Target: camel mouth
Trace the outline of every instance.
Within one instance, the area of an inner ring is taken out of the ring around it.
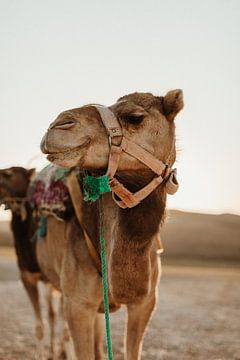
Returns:
[[[51,156],[58,156],[71,154],[71,153],[80,149],[81,147],[82,149],[82,145],[80,145],[75,147],[74,147],[70,149],[55,151],[57,152],[48,152],[47,154],[47,158],[49,158]]]
[[[47,158],[52,155],[53,156],[58,156],[71,154],[71,153],[81,149],[89,145],[91,140],[88,136],[84,138],[81,144],[74,147],[70,147],[66,149],[60,149],[56,151],[52,151],[50,150],[46,140],[45,137],[43,139],[41,145],[41,151],[47,155]]]
[[[90,138],[87,138],[82,144],[72,148],[64,150],[60,150],[56,152],[50,152],[47,154],[47,158],[50,162],[54,163],[58,163],[62,161],[72,160],[78,157],[79,159],[80,155],[80,152],[86,147],[90,144]]]

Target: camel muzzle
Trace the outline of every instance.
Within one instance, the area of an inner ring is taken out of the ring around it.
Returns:
[[[67,141],[68,135],[68,133],[64,131],[71,129],[76,125],[76,121],[73,119],[58,119],[51,123],[46,133],[43,137],[40,145],[41,151],[45,154],[59,153],[62,152],[69,150],[69,146],[64,145],[60,147],[59,144],[64,144],[67,142],[65,141],[60,141],[66,139]],[[78,145],[79,144],[74,144],[73,148],[77,147]]]
[[[46,145],[46,142],[47,132],[43,137],[40,144],[40,148],[43,153],[45,154],[49,153],[47,151]]]
[[[45,154],[55,154],[53,155],[68,153],[79,148],[89,142],[89,136],[84,136],[80,139],[73,137],[71,129],[76,125],[75,121],[60,122],[62,123],[55,122],[50,126],[46,133],[43,137],[40,145],[41,151]]]
[[[61,120],[56,120],[52,123],[50,125],[48,130],[59,129],[66,130],[72,128],[76,123],[77,122],[73,119],[59,119]]]

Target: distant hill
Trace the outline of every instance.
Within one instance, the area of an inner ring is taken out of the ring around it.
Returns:
[[[166,258],[181,258],[195,260],[234,261],[240,263],[240,216],[228,214],[216,215],[204,214],[176,211],[171,210],[169,214],[168,218],[162,230],[162,237]]]
[[[176,260],[187,261],[205,261],[234,262],[240,264],[240,216],[227,214],[219,215],[214,215],[175,211],[171,210],[169,214],[168,218],[161,232],[162,239],[165,251],[164,250],[163,261]],[[0,221],[0,246],[13,244],[9,223],[5,221]]]

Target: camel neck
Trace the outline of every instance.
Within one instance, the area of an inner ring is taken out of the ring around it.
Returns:
[[[115,208],[114,215],[111,215],[113,219],[113,225],[108,237],[110,242],[108,250],[109,277],[110,289],[113,297],[117,302],[126,304],[136,300],[140,300],[148,293],[151,275],[151,266],[150,253],[156,250],[155,241],[159,231],[160,224],[163,219],[165,208],[166,195],[161,190],[157,189],[139,205],[131,209],[120,209],[115,203]]]
[[[150,182],[156,175],[152,171],[147,169],[140,172],[133,171],[125,172],[119,172],[116,174],[116,178],[128,189],[133,192],[135,192],[139,190]]]
[[[129,209],[123,209],[119,208],[118,212],[119,220],[119,227],[124,237],[128,238],[130,242],[131,241],[148,242],[148,239],[150,239],[159,231],[159,227],[164,218],[165,209],[166,203],[166,195],[159,188],[145,199],[137,206],[133,208]]]
[[[11,227],[13,232],[14,238],[14,244],[17,255],[19,268],[23,270],[27,270],[31,272],[39,272],[39,268],[36,257],[35,248],[35,243],[32,242],[32,238],[36,230],[36,225],[33,219],[32,214],[32,210],[29,204],[30,203],[26,203],[26,207],[27,217],[23,222],[21,215],[15,212],[12,212],[12,216]]]

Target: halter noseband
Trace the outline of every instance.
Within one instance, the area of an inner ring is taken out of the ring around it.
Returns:
[[[142,147],[123,136],[122,128],[115,114],[107,107],[99,105],[94,105],[100,115],[101,119],[109,137],[110,149],[108,167],[106,174],[109,178],[109,185],[113,194],[113,198],[119,207],[124,208],[131,208],[136,206],[160,185],[165,179],[166,183],[166,190],[168,194],[174,194],[178,189],[179,185],[176,176],[176,169],[171,169],[168,164],[169,159],[173,149],[173,145],[166,163],[165,163],[158,159]],[[122,151],[130,155],[144,164],[154,172],[158,176],[151,180],[148,184],[138,191],[133,193],[126,188],[114,177],[118,168]],[[116,196],[121,199],[121,200],[116,199]]]

